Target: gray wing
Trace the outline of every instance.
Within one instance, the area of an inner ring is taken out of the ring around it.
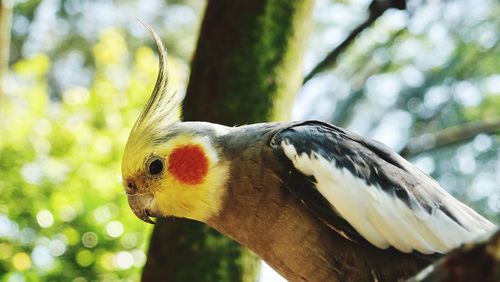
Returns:
[[[391,246],[403,252],[417,251],[424,254],[443,253],[494,228],[493,224],[456,199],[439,186],[437,182],[380,143],[365,139],[351,132],[329,124],[315,121],[310,121],[291,126],[275,134],[270,143],[277,154],[287,159],[292,169],[310,179],[310,185],[297,185],[290,183],[286,186],[302,199],[306,205],[323,216],[322,220],[329,222],[328,213],[324,213],[325,205],[317,202],[322,201],[337,219],[331,218],[332,224],[338,232],[350,234],[357,233],[367,241],[379,248],[387,248]],[[338,230],[338,217],[345,221],[341,226],[342,230]]]

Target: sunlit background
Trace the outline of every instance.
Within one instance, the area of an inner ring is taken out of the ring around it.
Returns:
[[[121,187],[120,170],[121,155],[129,132],[154,83],[157,66],[157,58],[148,32],[136,19],[151,23],[165,41],[180,90],[184,92],[205,2],[200,0],[85,1],[79,0],[13,0],[12,37],[10,52],[10,72],[7,78],[6,95],[0,97],[0,281],[137,281],[146,258],[145,252],[152,227],[138,220],[130,211]],[[317,76],[307,83],[298,97],[293,113],[295,119],[319,119],[329,121],[385,143],[398,152],[402,150],[411,161],[438,180],[443,187],[496,223],[500,222],[500,161],[499,134],[478,133],[466,140],[437,148],[432,141],[419,150],[409,150],[407,144],[418,144],[455,125],[500,119],[500,3],[494,0],[420,1],[409,1],[407,11],[390,10],[368,29],[338,58],[336,68]],[[368,0],[317,0],[314,15],[315,24],[305,59],[305,74],[367,17]]]

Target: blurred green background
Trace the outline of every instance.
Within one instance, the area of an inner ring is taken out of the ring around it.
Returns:
[[[19,0],[1,2],[6,7],[13,7],[8,72],[3,83],[4,91],[0,99],[0,281],[137,281],[146,258],[145,252],[152,227],[136,219],[129,209],[121,187],[120,170],[121,155],[129,132],[152,88],[156,77],[157,61],[150,36],[135,18],[152,24],[165,41],[169,52],[171,70],[181,92],[185,91],[189,67],[205,2],[196,0],[96,1],[70,0]],[[496,223],[500,222],[500,150],[499,146],[500,94],[500,4],[494,0],[422,1],[408,1],[408,11],[389,10],[368,29],[337,59],[335,67],[313,78],[303,87],[293,111],[294,119],[323,119],[384,142],[437,179],[443,187]],[[368,0],[317,0],[314,13],[314,26],[305,60],[305,74],[367,17]]]

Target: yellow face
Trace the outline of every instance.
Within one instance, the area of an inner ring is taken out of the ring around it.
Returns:
[[[144,24],[150,31],[156,43],[159,57],[159,71],[153,91],[148,101],[133,127],[126,146],[122,163],[122,175],[130,207],[139,218],[147,222],[152,222],[148,216],[172,216],[189,218],[201,221],[205,221],[220,211],[228,172],[228,163],[221,161],[217,152],[211,145],[208,137],[191,134],[180,134],[160,144],[152,141],[168,132],[172,133],[173,126],[180,124],[181,98],[168,82],[167,55],[159,37],[148,24]]]
[[[220,159],[215,149],[211,147],[210,142],[206,137],[187,135],[179,135],[160,145],[155,145],[152,149],[147,146],[127,146],[123,160],[122,171],[125,189],[127,193],[130,205],[135,214],[144,221],[150,221],[148,216],[170,216],[183,217],[203,221],[218,213],[222,204],[222,198],[229,168]]]

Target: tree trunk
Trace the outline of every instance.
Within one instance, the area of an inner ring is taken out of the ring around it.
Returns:
[[[191,75],[184,104],[184,120],[199,120],[231,125],[277,120],[289,120],[291,105],[302,81],[302,62],[312,15],[313,0],[263,0],[245,1],[220,0],[208,2],[195,55],[192,64]],[[258,260],[237,244],[209,227],[200,223],[181,219],[162,219],[156,224],[151,240],[147,260],[142,277],[143,281],[255,281]]]

